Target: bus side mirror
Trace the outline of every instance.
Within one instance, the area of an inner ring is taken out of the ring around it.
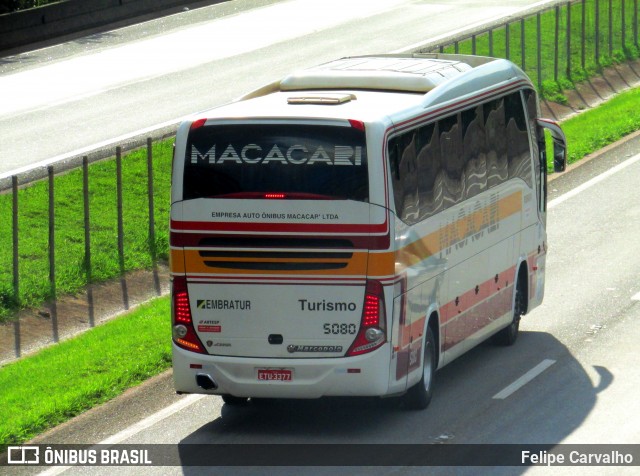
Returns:
[[[554,154],[553,158],[554,162],[554,172],[564,172],[566,168],[566,144],[560,143],[554,138],[553,147],[553,154]]]
[[[537,120],[538,125],[549,131],[553,140],[553,150],[554,172],[563,172],[566,168],[567,144],[565,135],[557,122],[547,119],[541,119],[543,118]]]

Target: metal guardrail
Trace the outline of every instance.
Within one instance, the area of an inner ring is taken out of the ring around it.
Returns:
[[[58,311],[57,307],[58,291],[58,273],[57,252],[69,244],[58,239],[56,219],[60,217],[55,206],[61,206],[60,200],[56,201],[56,184],[62,178],[56,176],[56,165],[48,165],[46,171],[47,204],[39,209],[42,214],[42,227],[35,228],[21,227],[21,209],[24,200],[18,176],[12,175],[10,193],[5,193],[5,200],[10,199],[10,220],[6,219],[1,221],[11,225],[11,240],[6,240],[12,248],[9,262],[0,263],[4,270],[11,269],[11,273],[0,274],[4,282],[0,282],[0,305],[18,310],[21,303],[21,288],[25,261],[35,259],[25,254],[21,247],[21,240],[38,239],[42,242],[42,236],[46,234],[47,258],[41,261],[42,274],[40,282],[48,282],[46,312],[41,312],[51,323],[51,336],[54,343],[59,341]],[[81,237],[84,243],[81,254],[74,262],[81,263],[85,281],[88,285],[87,293],[88,307],[88,327],[95,326],[92,286],[94,282],[92,230],[96,227],[110,226],[116,230],[114,238],[122,290],[122,303],[125,310],[129,308],[127,282],[122,278],[128,270],[125,266],[125,212],[123,176],[124,168],[122,149],[119,145],[115,150],[115,206],[117,219],[116,227],[112,224],[98,223],[91,215],[91,197],[97,190],[96,186],[90,188],[89,175],[90,177],[89,156],[82,157],[80,176],[82,195],[77,199],[82,201],[82,225],[78,227],[77,240]],[[161,289],[157,271],[158,259],[156,244],[156,228],[155,185],[153,143],[151,138],[146,139],[146,195],[147,249],[154,273],[154,286],[156,295],[160,295]],[[14,328],[15,357],[21,357],[20,318],[12,321]],[[136,223],[135,226],[146,226],[142,223]],[[11,283],[6,282],[10,276]]]

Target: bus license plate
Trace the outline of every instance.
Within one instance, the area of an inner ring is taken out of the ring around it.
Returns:
[[[293,371],[290,369],[258,369],[257,376],[258,380],[267,381],[293,381]]]

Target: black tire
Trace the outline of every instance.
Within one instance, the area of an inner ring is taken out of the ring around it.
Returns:
[[[516,342],[519,332],[519,326],[520,320],[526,309],[525,298],[526,300],[524,286],[521,279],[519,279],[517,285],[514,303],[512,322],[508,326],[501,330],[493,336],[492,341],[494,344],[502,346],[511,346]]]
[[[242,406],[247,404],[248,402],[248,398],[244,397],[238,397],[231,395],[227,394],[223,394],[222,398],[225,404],[232,406]]]
[[[419,382],[409,389],[403,398],[405,408],[413,410],[422,410],[427,408],[432,398],[435,379],[436,365],[437,367],[436,359],[435,338],[432,329],[428,325],[425,340],[422,370],[423,368],[422,376]]]

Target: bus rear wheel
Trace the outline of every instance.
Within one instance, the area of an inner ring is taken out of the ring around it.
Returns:
[[[413,410],[422,410],[427,408],[432,398],[435,379],[436,363],[435,338],[432,329],[428,325],[425,340],[423,359],[422,374],[420,381],[408,390],[404,397],[403,403],[406,408]]]

